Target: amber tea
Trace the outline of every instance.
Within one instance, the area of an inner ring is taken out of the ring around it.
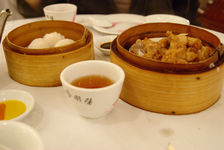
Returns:
[[[108,86],[114,83],[112,80],[104,76],[96,75],[87,75],[89,76],[84,76],[74,80],[71,84],[78,87],[85,88],[100,88]]]

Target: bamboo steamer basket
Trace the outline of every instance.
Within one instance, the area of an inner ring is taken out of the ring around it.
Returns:
[[[32,54],[36,55],[49,54],[53,54],[67,52],[72,50],[77,49],[85,45],[86,43],[86,39],[88,35],[88,32],[86,28],[82,25],[77,23],[66,21],[56,21],[50,20],[52,21],[39,21],[26,24],[16,28],[10,32],[7,36],[6,40],[8,44],[9,47],[13,50],[22,54]],[[58,47],[49,48],[41,49],[31,49],[26,47],[33,41],[31,40],[33,40],[37,38],[42,38],[46,33],[50,33],[52,32],[57,32],[63,35],[67,38],[71,39],[75,41],[75,43],[64,46]]]
[[[112,42],[111,51],[111,62],[112,62],[122,67],[126,76],[120,98],[130,104],[145,110],[166,114],[173,114],[177,115],[182,114],[189,114],[199,112],[211,106],[219,99],[222,88],[222,82],[224,73],[223,62],[224,62],[223,49],[220,49],[220,41],[216,36],[203,30],[193,27],[193,31],[191,26],[180,25],[176,24],[165,23],[157,24],[147,24],[134,27],[125,31]],[[159,62],[149,63],[153,60],[149,61],[128,52],[127,48],[134,43],[136,39],[145,37],[146,36],[150,37],[163,36],[167,30],[173,31],[177,33],[189,33],[190,36],[198,37],[212,46],[216,49],[211,62],[210,58],[200,64],[187,64],[182,69],[180,64],[177,68],[174,64],[170,64]],[[208,62],[212,63],[216,66],[210,69]],[[202,36],[206,34],[206,38]]]
[[[11,78],[20,83],[31,86],[52,87],[61,85],[60,76],[61,71],[66,67],[71,64],[77,62],[87,60],[94,59],[93,41],[93,37],[92,33],[87,30],[88,36],[86,40],[86,44],[78,49],[74,49],[70,51],[61,53],[51,54],[43,54],[39,55],[27,54],[22,54],[10,48],[7,42],[7,38],[4,39],[3,43],[3,47],[7,64],[8,69],[8,73]]]

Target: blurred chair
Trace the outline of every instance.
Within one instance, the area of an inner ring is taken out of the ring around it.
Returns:
[[[223,12],[224,6],[224,1],[222,0],[205,0],[208,2],[205,4],[204,5],[205,1],[200,4],[202,4],[200,8],[201,9],[198,9],[199,16],[198,20],[199,19],[201,23],[201,26],[207,28],[212,29],[217,31],[222,32],[224,33],[224,10]],[[202,0],[201,0],[199,1],[204,1]]]

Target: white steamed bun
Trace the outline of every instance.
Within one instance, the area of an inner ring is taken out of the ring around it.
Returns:
[[[47,43],[50,47],[54,47],[55,44],[59,41],[65,38],[64,37],[64,36],[59,33],[55,32],[53,32],[51,33],[45,34],[43,38]]]
[[[49,46],[45,40],[41,38],[36,38],[38,39],[34,39],[29,45],[28,48],[32,49],[36,49],[49,48]]]
[[[74,43],[75,41],[71,39],[63,39],[59,41],[54,45],[54,47],[58,47],[68,45]]]

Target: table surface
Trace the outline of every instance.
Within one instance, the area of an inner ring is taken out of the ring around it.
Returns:
[[[17,89],[24,90],[32,94],[36,102],[33,111],[22,121],[30,125],[38,131],[43,141],[46,150],[103,150],[108,149],[115,150],[134,150],[138,149],[145,150],[167,150],[168,143],[172,145],[178,150],[224,150],[224,116],[224,101],[223,92],[218,102],[208,109],[196,114],[175,116],[171,115],[166,115],[145,111],[130,105],[121,100],[117,103],[113,111],[104,117],[96,119],[89,119],[81,117],[69,104],[62,87],[32,87],[20,84],[9,77],[3,51],[1,44],[0,69],[0,90],[9,89]],[[7,22],[4,32],[3,38],[10,31],[14,28],[23,24],[34,21],[43,19],[45,18],[37,18],[33,19],[27,19],[11,21]],[[95,58],[99,60],[104,60],[109,61],[109,57],[102,54],[99,50],[95,48]],[[91,28],[89,28],[93,33],[95,41],[97,37],[104,36],[104,34],[95,31]],[[224,41],[224,34],[209,30],[220,38],[223,43]],[[87,15],[79,15],[76,17],[84,17]]]

